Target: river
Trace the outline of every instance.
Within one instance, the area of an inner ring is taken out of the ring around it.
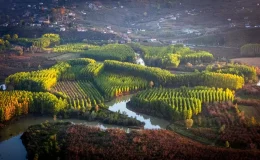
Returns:
[[[22,143],[20,137],[25,130],[30,126],[35,124],[39,124],[47,121],[54,122],[53,118],[49,117],[37,117],[30,115],[28,115],[2,129],[0,133],[0,160],[26,160],[26,152],[25,148]],[[144,129],[165,129],[169,122],[161,119],[143,114],[139,114],[130,110],[126,108],[126,104],[130,99],[132,95],[128,95],[126,96],[119,97],[105,104],[109,106],[109,110],[116,112],[118,111],[123,112],[129,117],[135,117],[142,122],[146,123],[145,124]],[[121,128],[127,130],[129,129],[124,127],[119,126],[102,124],[98,122],[87,122],[83,120],[72,119],[64,120],[65,121],[69,121],[75,123],[81,123],[90,126],[97,126],[105,129],[108,128]]]
[[[126,106],[126,103],[129,102],[132,95],[128,95],[126,96],[119,97],[115,99],[110,102],[107,103],[108,106],[110,106],[109,109],[110,110],[114,112],[116,112],[120,111],[120,113],[125,112],[125,113],[128,117],[132,117],[135,118],[140,121],[145,123],[144,128],[147,129],[165,129],[166,127],[166,126],[170,123],[165,120],[143,114],[137,113],[128,109]]]
[[[260,86],[260,80],[257,84],[257,86]]]

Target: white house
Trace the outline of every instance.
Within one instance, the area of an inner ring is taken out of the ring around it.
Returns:
[[[60,30],[61,31],[66,31],[66,28],[65,27],[61,27]]]
[[[0,85],[0,90],[1,90],[5,91],[7,88],[5,84],[1,84],[3,85]]]
[[[153,38],[149,40],[152,42],[156,42],[158,40],[154,38]]]
[[[74,17],[76,16],[76,14],[71,12],[67,15]]]

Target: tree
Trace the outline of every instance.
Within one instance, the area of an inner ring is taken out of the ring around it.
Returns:
[[[5,40],[5,45],[8,49],[10,46],[10,42],[7,40]]]
[[[99,110],[99,106],[97,104],[95,107],[95,112],[98,112]]]
[[[14,50],[19,56],[23,55],[23,48],[18,46],[14,48]]]
[[[150,80],[149,85],[151,89],[154,85],[154,82],[152,81],[151,82]]]
[[[5,45],[5,41],[2,39],[0,39],[0,46],[4,46]]]
[[[24,26],[25,25],[25,21],[24,20],[20,20],[20,26]]]
[[[257,123],[255,117],[251,117],[251,122],[252,126],[255,126]]]
[[[193,119],[186,119],[185,122],[186,128],[188,129],[192,127],[193,123]]]
[[[198,119],[198,125],[201,126],[202,122],[202,118],[199,114]]]
[[[10,34],[6,34],[5,36],[4,34],[4,40],[11,40],[11,38]]]
[[[228,148],[230,148],[230,145],[228,141],[225,142],[225,147]]]
[[[12,38],[12,40],[17,40],[18,38],[18,34],[14,34]]]
[[[71,28],[75,25],[73,24],[72,22],[68,24],[68,27]]]
[[[175,68],[179,66],[180,62],[180,55],[176,54],[167,54],[167,57],[166,55],[165,59],[163,63],[163,66],[166,68],[171,67],[175,67]]]

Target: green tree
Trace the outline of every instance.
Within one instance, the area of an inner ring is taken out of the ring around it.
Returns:
[[[18,40],[19,36],[18,38],[18,34],[14,34],[12,38],[12,40]]]
[[[257,123],[256,119],[254,118],[256,117],[251,117],[251,122],[252,126],[255,126]]]
[[[224,133],[225,127],[225,125],[222,125],[219,130],[219,133]]]
[[[11,40],[11,38],[10,34],[6,34],[5,36],[4,34],[4,40],[9,40],[7,41]]]
[[[5,45],[8,49],[10,46],[10,42],[7,40],[5,40]]]
[[[150,80],[149,85],[151,89],[154,85],[154,82],[152,81],[151,82]]]
[[[225,143],[225,146],[226,148],[230,148],[230,144],[227,140]]]
[[[192,127],[193,123],[193,119],[186,119],[185,122],[186,128],[188,129]]]

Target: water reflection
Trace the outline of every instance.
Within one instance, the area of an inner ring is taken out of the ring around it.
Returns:
[[[0,135],[0,160],[26,160],[26,151],[24,147],[20,138],[21,135],[29,126],[42,123],[47,121],[54,122],[53,118],[49,117],[36,117],[32,115],[27,116],[7,126],[1,130]],[[126,103],[131,99],[132,95],[125,96],[119,97],[110,102],[105,104],[109,106],[109,110],[116,112],[121,111],[119,112],[124,112],[130,117],[135,117],[142,122],[146,123],[145,124],[144,129],[165,129],[169,123],[167,121],[147,115],[141,114],[136,113],[126,108]],[[113,128],[117,128],[124,129],[128,133],[130,132],[129,128],[121,127],[113,125],[109,125],[103,124],[96,122],[87,122],[83,120],[72,119],[68,119],[63,122],[69,121],[78,124],[83,124],[89,126],[96,126],[102,129]]]
[[[151,116],[143,114],[141,114],[134,112],[130,110],[126,107],[126,103],[129,101],[132,96],[133,95],[129,95],[127,96],[119,97],[108,103],[106,104],[111,107],[109,107],[109,110],[116,112],[120,111],[121,113],[124,112],[129,117],[133,117],[140,121],[145,123],[144,129],[165,129],[169,122],[165,121],[166,120],[161,119]]]
[[[25,160],[27,159],[26,156],[27,153],[25,148],[20,138],[21,134],[20,134],[16,136],[11,138],[11,139],[1,142],[0,143],[0,160]]]
[[[1,130],[0,135],[0,142],[8,139],[11,137],[15,136],[24,132],[29,126],[46,122],[46,121],[50,122],[54,122],[53,118],[49,117],[38,117],[31,115],[29,115],[25,117],[5,127],[5,128]],[[102,128],[100,129],[114,128],[118,128],[126,130],[127,128],[117,126],[113,125],[109,125],[100,123],[96,121],[90,122],[84,121],[86,120],[71,119],[67,119],[65,120],[59,120],[57,121],[71,122],[77,124],[83,124],[89,126],[96,126]]]

